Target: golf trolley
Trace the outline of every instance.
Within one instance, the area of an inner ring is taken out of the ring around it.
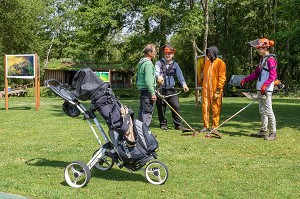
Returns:
[[[142,170],[145,165],[145,176],[148,182],[155,185],[159,185],[165,183],[168,178],[168,169],[162,162],[155,160],[157,157],[155,150],[158,146],[157,142],[150,130],[143,123],[138,120],[133,121],[133,127],[136,139],[135,138],[136,143],[128,143],[124,136],[112,129],[109,130],[109,137],[107,136],[95,114],[95,109],[92,105],[89,111],[75,96],[73,92],[57,80],[47,80],[46,84],[54,93],[65,100],[63,107],[64,112],[69,116],[74,117],[78,116],[82,114],[89,125],[100,146],[100,147],[96,149],[88,163],[77,161],[72,162],[65,167],[64,174],[65,180],[68,185],[74,188],[80,188],[88,184],[91,177],[91,169],[95,167],[97,169],[103,171],[111,169],[115,162],[120,169],[124,167],[132,171]],[[103,138],[101,143],[99,135]],[[152,144],[148,142],[152,139]],[[96,126],[97,132],[94,127],[94,126]],[[153,139],[155,142],[153,145]]]

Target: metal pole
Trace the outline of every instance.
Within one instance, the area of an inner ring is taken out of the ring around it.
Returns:
[[[209,134],[213,132],[223,125],[231,119],[237,115],[245,109],[256,101],[256,99],[253,100],[253,101],[243,108],[236,113],[226,120],[221,124],[217,127],[213,129],[209,132]]]
[[[156,90],[155,91],[160,98],[169,106],[172,111],[174,111],[174,112],[187,126],[195,133],[197,132],[186,122],[178,112],[174,110],[170,104],[165,100],[166,97],[162,95]],[[176,95],[177,95],[180,93],[172,95],[166,96],[168,97]]]

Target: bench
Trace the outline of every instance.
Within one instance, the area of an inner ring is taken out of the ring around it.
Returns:
[[[25,90],[11,90],[13,91],[8,91],[8,97],[13,96],[19,96],[17,97],[21,96],[25,96],[27,93],[27,91]],[[5,91],[0,91],[0,98],[5,97]]]

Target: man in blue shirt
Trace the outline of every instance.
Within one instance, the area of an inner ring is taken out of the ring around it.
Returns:
[[[155,75],[161,87],[161,91],[160,91],[162,95],[167,96],[172,95],[165,99],[174,110],[180,115],[180,109],[179,102],[177,94],[176,96],[175,81],[174,76],[176,75],[184,91],[188,93],[189,89],[184,78],[181,70],[179,66],[173,59],[176,49],[168,45],[164,45],[161,49],[164,54],[164,58],[156,62],[155,67],[156,71]],[[165,118],[166,104],[163,100],[158,98],[156,103],[160,124],[160,128],[167,131],[167,119]],[[175,129],[182,130],[188,130],[184,127],[183,127],[179,116],[171,109]],[[159,80],[164,80],[160,82]]]

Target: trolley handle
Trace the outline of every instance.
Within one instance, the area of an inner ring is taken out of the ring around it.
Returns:
[[[77,103],[78,101],[77,99],[71,91],[66,88],[64,84],[55,79],[49,79],[51,80],[46,80],[46,86],[50,88],[54,93],[65,100],[70,102],[71,100],[73,103]]]

